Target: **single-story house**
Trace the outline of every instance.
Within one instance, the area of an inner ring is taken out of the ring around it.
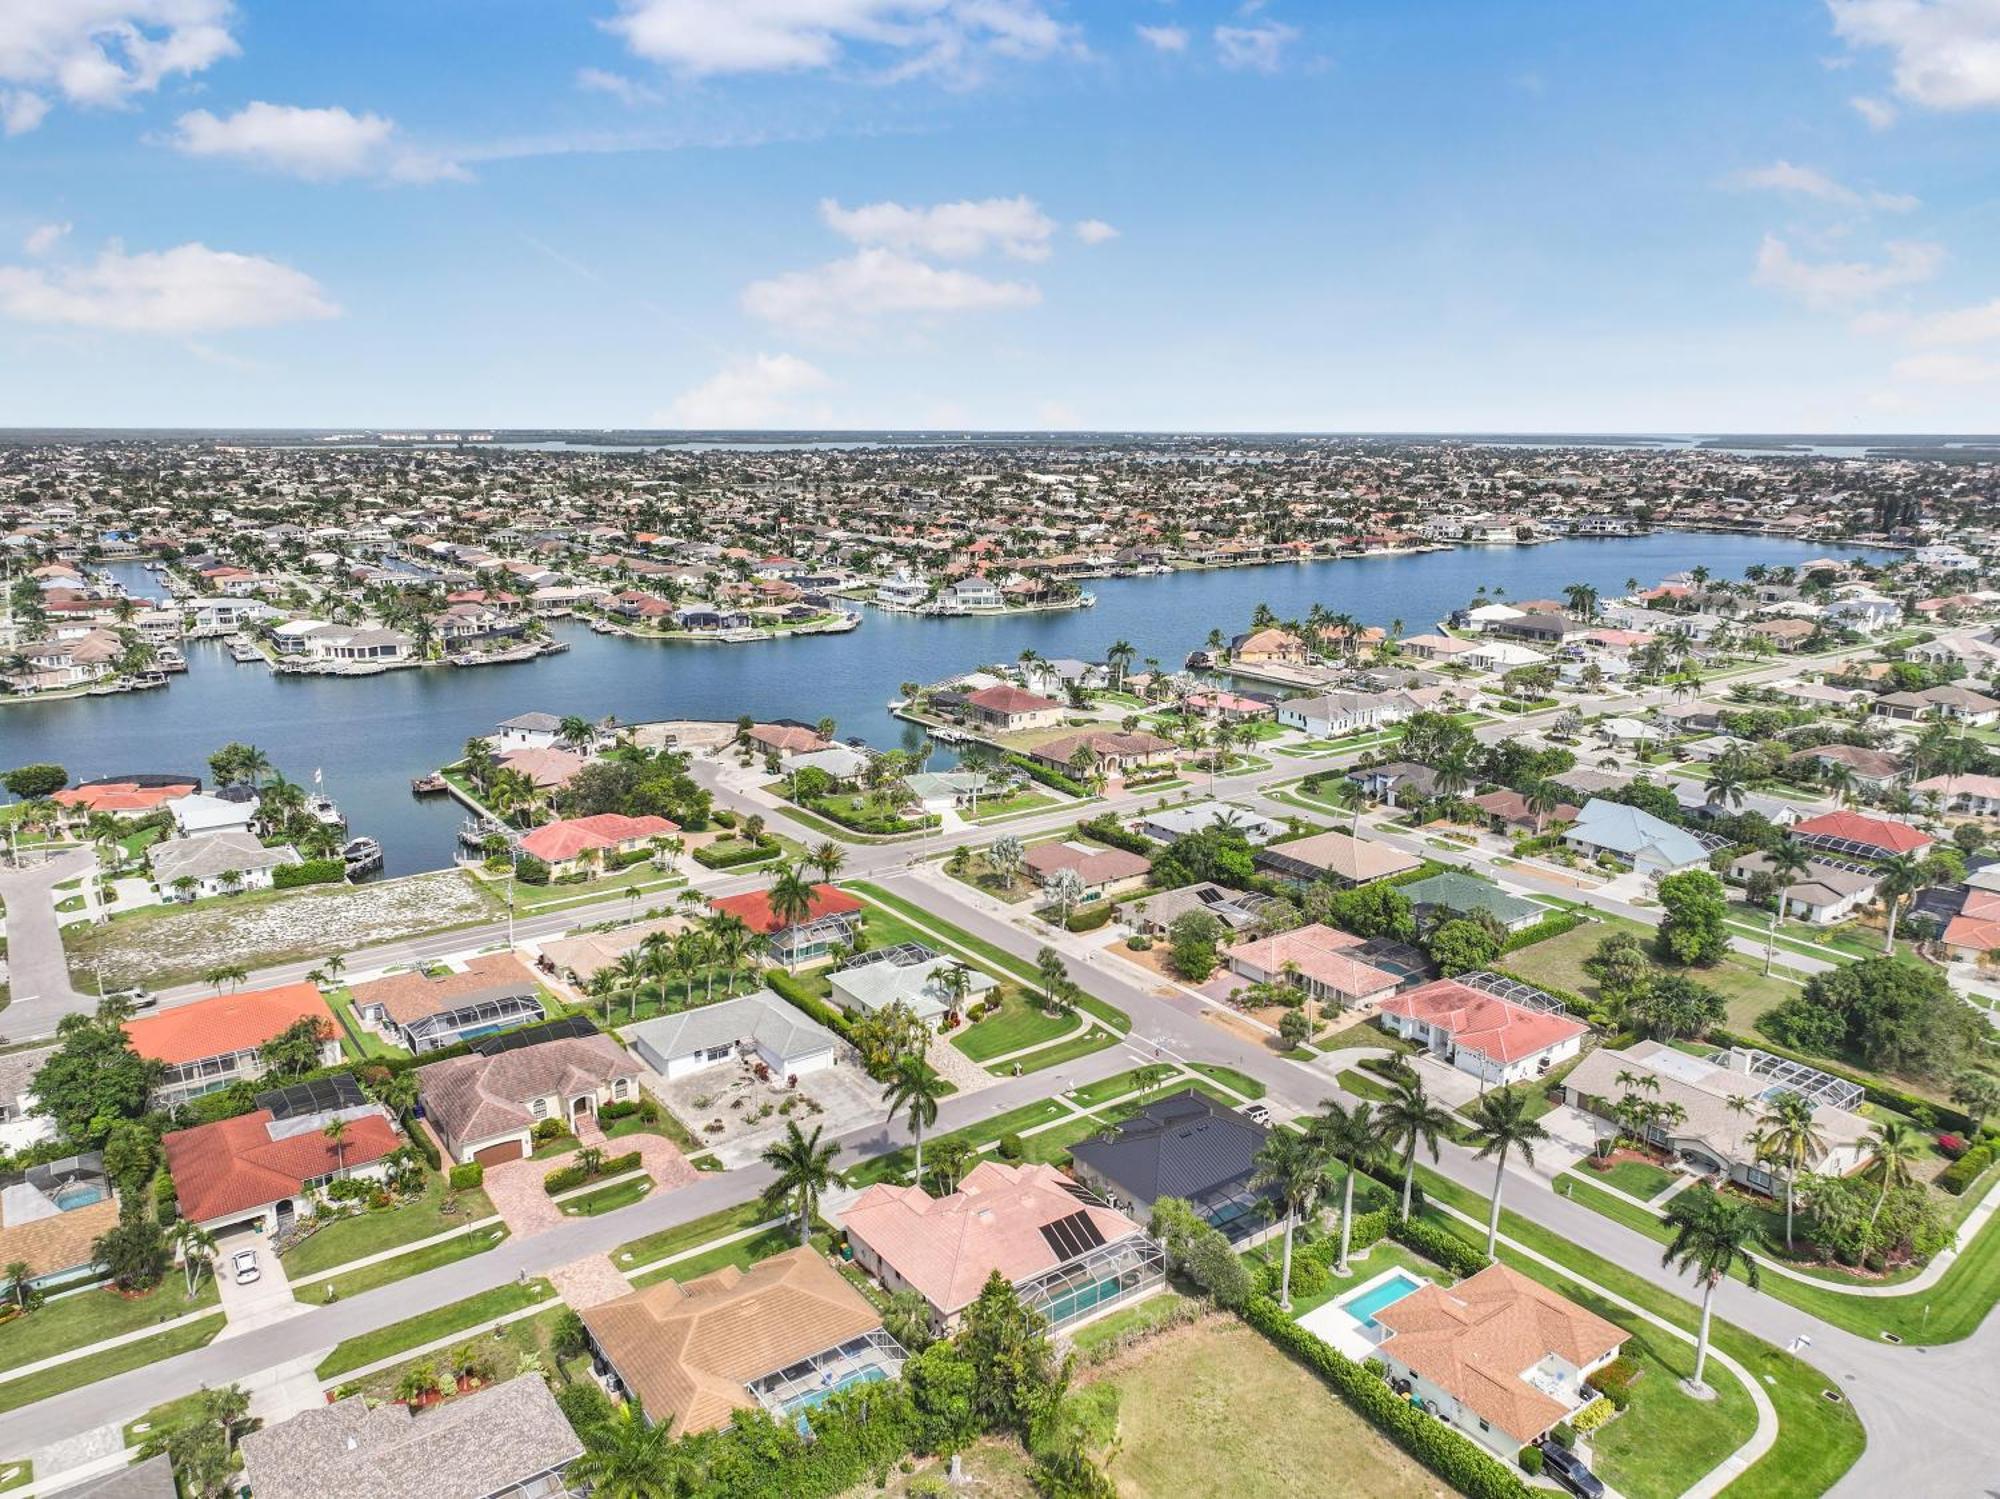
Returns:
[[[871,1185],[839,1216],[856,1264],[892,1292],[914,1288],[930,1306],[934,1328],[949,1332],[995,1271],[1015,1286],[1023,1302],[1057,1332],[1154,1293],[1165,1285],[1164,1253],[1133,1220],[1075,1191],[1075,1184],[1052,1166],[1039,1163],[1014,1166],[984,1159],[969,1172],[955,1192],[936,1198],[920,1186]]]
[[[1788,836],[1803,845],[1838,854],[1878,859],[1899,855],[1922,856],[1935,842],[1930,835],[1904,822],[1843,809],[1803,819],[1788,829]]]
[[[570,1491],[562,1473],[583,1451],[583,1445],[540,1373],[527,1373],[421,1410],[397,1402],[373,1406],[359,1394],[314,1407],[245,1435],[240,1442],[246,1484],[261,1499],[465,1499],[559,1499]]]
[[[641,1067],[611,1037],[595,1034],[561,1037],[527,1045],[456,1057],[424,1066],[417,1071],[422,1109],[454,1161],[497,1164],[526,1157],[532,1150],[531,1133],[536,1124],[551,1117],[571,1127],[579,1117],[593,1116],[606,1103],[636,1100]]]
[[[1228,932],[1239,933],[1255,925],[1257,918],[1252,903],[1260,900],[1210,882],[1152,893],[1121,906],[1121,917],[1134,931],[1157,937],[1167,932],[1176,918],[1190,911],[1200,910],[1214,916]]]
[[[1593,797],[1563,834],[1563,842],[1591,859],[1608,854],[1615,862],[1644,872],[1665,874],[1705,865],[1709,849],[1694,834],[1635,807]]]
[[[1461,871],[1450,870],[1398,887],[1421,922],[1452,913],[1467,916],[1483,910],[1508,932],[1521,931],[1541,920],[1551,909],[1543,903],[1503,891],[1491,882]]]
[[[864,775],[872,762],[869,755],[849,745],[832,744],[815,750],[780,756],[780,770],[787,775],[795,775],[802,770],[817,770],[838,783],[848,782]]]
[[[941,816],[945,813],[960,810],[976,813],[978,798],[990,795],[997,782],[985,773],[973,771],[951,771],[947,772],[915,772],[903,777],[903,784],[915,799],[918,810],[925,814]]]
[[[35,1112],[34,1078],[55,1050],[54,1043],[42,1046],[0,1053],[0,1152],[13,1153],[55,1137],[54,1120]]]
[[[1550,826],[1574,821],[1579,814],[1579,807],[1567,802],[1560,802],[1547,812],[1539,814],[1531,808],[1525,795],[1513,789],[1503,788],[1467,798],[1468,802],[1479,811],[1483,821],[1494,831],[1500,833],[1523,832],[1538,835]]]
[[[341,1177],[379,1178],[386,1170],[385,1159],[404,1143],[384,1108],[362,1097],[350,1081],[337,1106],[323,1109],[301,1089],[285,1089],[263,1096],[277,1107],[262,1106],[250,1113],[162,1136],[161,1143],[182,1217],[212,1230],[247,1227],[272,1235],[281,1234],[311,1210],[305,1194]],[[325,1126],[338,1116],[347,1126],[338,1143],[326,1137]]]
[[[1191,1089],[1150,1104],[1119,1123],[1111,1136],[1094,1135],[1072,1147],[1073,1171],[1079,1181],[1137,1220],[1149,1222],[1154,1204],[1165,1196],[1184,1200],[1239,1246],[1247,1245],[1272,1228],[1277,1215],[1267,1189],[1251,1187],[1258,1153],[1269,1136],[1269,1129]]]
[[[1405,1389],[1428,1410],[1506,1461],[1598,1397],[1585,1383],[1588,1376],[1618,1356],[1628,1333],[1505,1264],[1495,1264],[1448,1288],[1432,1282],[1383,1306],[1372,1318],[1381,1331],[1376,1351],[1394,1388]]]
[[[1266,937],[1257,937],[1231,945],[1223,955],[1230,971],[1255,983],[1282,983],[1296,987],[1324,1006],[1352,1007],[1376,1004],[1395,992],[1399,979],[1393,974],[1373,967],[1352,955],[1363,939],[1316,922]]]
[[[1304,664],[1310,659],[1303,641],[1293,633],[1272,626],[1233,636],[1229,646],[1229,656],[1234,663],[1257,664],[1276,662],[1291,664]]]
[[[899,1003],[934,1030],[940,1029],[947,1015],[998,987],[992,976],[955,959],[931,954],[919,947],[878,949],[863,953],[830,975],[831,999],[850,1015],[876,1013]],[[967,974],[964,998],[955,1000],[947,987],[946,974],[961,968]]]
[[[1231,826],[1241,831],[1249,843],[1261,845],[1287,831],[1283,822],[1237,805],[1210,800],[1147,813],[1139,828],[1143,834],[1159,842],[1170,844],[1181,838],[1217,825]]]
[[[763,938],[771,955],[789,968],[830,957],[835,947],[850,947],[864,922],[865,906],[858,898],[828,883],[814,885],[805,919],[794,923],[783,922],[773,911],[768,890],[711,899],[708,907],[717,914],[737,916],[755,935]]]
[[[2000,776],[1980,774],[1955,774],[1929,777],[1912,785],[1912,791],[1921,796],[1936,796],[1944,812],[1984,816],[2000,815]]]
[[[1121,849],[1068,841],[1033,844],[1024,854],[1023,867],[1038,884],[1046,884],[1058,870],[1074,870],[1082,880],[1087,899],[1143,879],[1150,871],[1152,862],[1143,856]]]
[[[782,1422],[811,1409],[829,1390],[864,1381],[894,1380],[907,1355],[882,1326],[881,1314],[814,1248],[799,1246],[742,1269],[732,1265],[684,1283],[669,1279],[582,1310],[596,1370],[615,1394],[637,1398],[651,1419],[667,1421],[673,1438],[727,1427],[738,1411],[763,1409]]]
[[[124,1468],[118,1468],[96,1478],[61,1490],[67,1499],[179,1499],[179,1491],[170,1455],[162,1451],[153,1457]]]
[[[1097,730],[1063,735],[1037,745],[1029,753],[1033,760],[1067,774],[1074,774],[1073,762],[1080,754],[1087,756],[1094,771],[1109,776],[1121,775],[1130,770],[1163,759],[1171,761],[1176,746],[1173,741],[1146,731],[1129,732]]]
[[[1988,726],[2000,718],[2000,701],[1954,682],[1914,692],[1891,692],[1875,700],[1872,710],[1875,714],[1901,721],[1933,719],[1957,722],[1972,726]]]
[[[196,792],[170,800],[166,805],[182,838],[197,834],[249,829],[257,814],[259,801],[255,794],[222,796]],[[234,792],[239,788],[225,788]]]
[[[1384,1000],[1377,1015],[1383,1029],[1419,1045],[1487,1085],[1503,1086],[1532,1079],[1578,1054],[1589,1027],[1561,1012],[1532,1008],[1453,979],[1440,979]]]
[[[1881,878],[1874,871],[1812,859],[1806,871],[1788,877],[1782,893],[1786,915],[1805,919],[1809,924],[1828,925],[1843,921],[1873,900]],[[1739,856],[1731,863],[1730,879],[1746,885],[1753,875],[1773,873],[1770,856],[1760,851]]]
[[[1567,1103],[1606,1118],[1615,1118],[1616,1105],[1631,1085],[1618,1080],[1622,1073],[1652,1080],[1642,1095],[1648,1103],[1679,1104],[1680,1118],[1644,1126],[1645,1138],[1697,1167],[1768,1195],[1783,1190],[1783,1173],[1760,1160],[1754,1138],[1761,1127],[1761,1107],[1776,1087],[1800,1092],[1815,1101],[1813,1121],[1828,1150],[1813,1169],[1827,1175],[1849,1175],[1867,1162],[1869,1123],[1851,1110],[1863,1101],[1859,1087],[1753,1049],[1733,1048],[1706,1060],[1650,1039],[1623,1050],[1601,1047],[1587,1055],[1562,1081]]]
[[[277,868],[301,864],[301,857],[291,845],[265,846],[255,834],[245,829],[231,829],[166,840],[152,844],[147,855],[154,885],[163,902],[168,903],[273,887]]]
[[[336,1022],[316,983],[303,981],[271,988],[216,996],[166,1008],[125,1021],[124,1029],[133,1050],[165,1067],[153,1097],[158,1106],[167,1109],[240,1081],[255,1080],[267,1070],[260,1048],[296,1024],[309,1018],[317,1022],[322,1040],[320,1063],[328,1067],[339,1062],[341,1051]]]
[[[1381,765],[1350,770],[1345,778],[1359,786],[1369,799],[1396,807],[1404,800],[1425,801],[1436,794],[1437,783],[1436,772],[1430,767],[1416,762],[1398,761]]]
[[[597,972],[618,962],[624,954],[639,947],[647,937],[656,933],[671,937],[688,929],[691,924],[687,918],[676,915],[619,927],[606,931],[585,931],[569,936],[544,940],[539,945],[539,954],[559,973],[568,975],[579,984],[586,984]]]
[[[747,731],[750,743],[765,752],[781,756],[811,754],[831,747],[832,741],[814,729],[798,723],[756,723]]]
[[[362,1022],[413,1053],[423,1054],[545,1018],[546,1010],[540,983],[510,951],[467,959],[461,968],[436,974],[419,970],[352,984],[355,1012]]]
[[[99,779],[60,789],[50,798],[67,813],[101,813],[123,817],[137,817],[156,810],[167,803],[198,792],[201,784],[195,777],[126,775]]]
[[[1795,752],[1787,757],[1788,764],[1809,766],[1838,765],[1845,767],[1854,786],[1859,789],[1876,793],[1886,792],[1902,778],[1906,764],[1900,756],[1884,751],[1856,745],[1829,744]]]
[[[0,1297],[14,1290],[4,1268],[15,1263],[26,1264],[28,1285],[43,1290],[99,1275],[93,1249],[96,1240],[119,1223],[119,1205],[99,1153],[92,1152],[36,1164],[0,1176]]]
[[[497,762],[498,767],[513,770],[525,776],[539,791],[559,790],[567,786],[588,762],[584,757],[568,750],[551,747],[517,750],[501,755]]]
[[[760,989],[747,995],[654,1018],[627,1030],[627,1037],[638,1056],[661,1077],[671,1080],[741,1057],[756,1059],[778,1078],[797,1077],[835,1065],[839,1038],[830,1030],[768,990]]]
[[[1949,918],[1941,937],[1954,958],[1976,961],[2000,947],[2000,892],[1973,888],[1967,890],[1961,908]]]
[[[538,826],[519,838],[519,850],[549,864],[551,874],[559,876],[603,866],[608,858],[647,849],[655,838],[665,838],[679,831],[678,824],[657,816],[630,817],[611,812],[576,818],[560,819]]]
[[[1301,889],[1327,879],[1341,886],[1361,885],[1421,869],[1423,860],[1391,845],[1334,830],[1260,849],[1255,856],[1255,865]]]

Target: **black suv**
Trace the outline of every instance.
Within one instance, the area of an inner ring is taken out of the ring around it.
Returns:
[[[1606,1490],[1604,1484],[1571,1449],[1551,1442],[1543,1447],[1543,1471],[1570,1492],[1584,1499],[1601,1499]]]

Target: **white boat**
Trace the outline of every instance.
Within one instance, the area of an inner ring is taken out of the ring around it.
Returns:
[[[345,828],[347,820],[333,799],[321,792],[314,792],[307,797],[304,805],[306,812],[319,822],[330,827]]]

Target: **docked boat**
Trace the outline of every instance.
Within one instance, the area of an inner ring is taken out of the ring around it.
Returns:
[[[154,663],[155,669],[163,673],[182,673],[188,670],[187,661],[180,650],[172,646],[162,646],[157,649]]]
[[[227,643],[233,659],[240,664],[251,664],[263,662],[265,658],[255,645],[238,635],[229,639]]]
[[[413,795],[421,796],[445,793],[448,789],[448,784],[442,774],[434,772],[429,774],[413,778],[410,789]]]
[[[321,824],[331,827],[345,828],[347,820],[333,799],[323,793],[315,792],[308,796],[305,802],[305,811]]]
[[[381,869],[384,862],[383,851],[378,841],[371,837],[362,836],[351,840],[342,846],[341,853],[349,879]]]
[[[458,831],[458,842],[465,849],[476,851],[483,849],[490,839],[497,838],[504,840],[511,836],[511,829],[494,819],[474,816],[464,819]]]

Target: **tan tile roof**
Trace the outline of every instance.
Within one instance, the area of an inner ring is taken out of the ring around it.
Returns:
[[[732,1265],[684,1284],[668,1279],[581,1313],[597,1344],[655,1422],[670,1418],[673,1437],[727,1425],[735,1410],[756,1405],[746,1383],[880,1327],[881,1316],[816,1250],[803,1246],[759,1262],[746,1272]]]
[[[539,988],[530,970],[510,953],[497,953],[470,959],[464,969],[434,978],[419,970],[355,984],[350,988],[357,1008],[381,1004],[391,1019],[404,1026],[449,1008],[452,1000],[504,984],[521,983],[531,990]]]
[[[1390,845],[1333,830],[1278,845],[1265,850],[1263,855],[1297,861],[1357,883],[1363,883],[1421,867],[1422,860]]]
[[[92,1242],[118,1223],[118,1209],[115,1199],[107,1196],[103,1201],[66,1212],[58,1212],[10,1227],[0,1227],[0,1267],[18,1260],[27,1263],[36,1278],[90,1263]]]
[[[609,1036],[596,1036],[552,1040],[486,1057],[475,1053],[431,1064],[418,1070],[420,1094],[426,1115],[453,1146],[532,1126],[534,1120],[527,1104],[536,1097],[560,1096],[565,1099],[593,1092],[618,1077],[636,1077],[642,1069]]]

